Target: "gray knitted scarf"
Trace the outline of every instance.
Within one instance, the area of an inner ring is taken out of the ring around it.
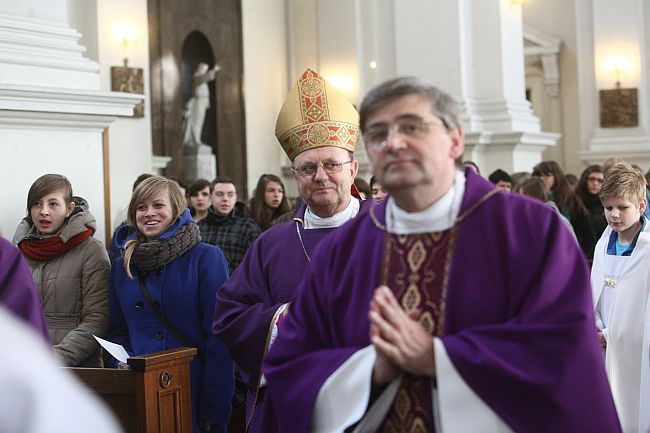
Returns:
[[[146,272],[156,270],[170,263],[187,252],[196,244],[201,241],[200,230],[196,224],[191,223],[182,226],[173,235],[168,238],[141,243],[136,246],[131,259],[131,263],[135,265],[139,271]]]

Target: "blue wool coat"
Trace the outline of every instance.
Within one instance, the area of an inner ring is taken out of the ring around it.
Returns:
[[[217,424],[212,431],[224,431],[229,419],[231,400],[234,386],[233,363],[222,344],[211,332],[212,318],[215,307],[216,293],[228,277],[227,261],[218,247],[199,242],[187,252],[159,270],[147,273],[145,281],[152,299],[159,302],[161,311],[167,319],[196,346],[203,359],[195,358],[190,365],[193,412],[193,429],[195,433],[199,432],[199,421],[209,421]],[[129,278],[124,267],[123,258],[119,257],[112,265],[110,284],[110,323],[108,339],[125,347],[129,354],[136,356],[183,346],[156,317],[152,309],[145,300],[140,288],[135,267],[131,267],[134,278]],[[159,239],[167,238],[173,234],[184,224],[193,224],[190,214],[186,211]]]

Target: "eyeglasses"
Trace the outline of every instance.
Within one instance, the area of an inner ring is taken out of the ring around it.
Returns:
[[[441,126],[448,130],[448,126],[442,121],[427,121],[418,117],[411,117],[407,118],[399,119],[391,126],[385,125],[374,125],[369,127],[363,134],[365,142],[370,146],[377,150],[386,146],[390,132],[395,130],[401,134],[410,137],[417,138],[421,138],[427,133],[430,126]]]
[[[312,176],[316,173],[318,168],[322,167],[326,173],[330,174],[340,172],[342,169],[344,164],[351,163],[352,159],[348,161],[340,162],[334,162],[328,161],[318,164],[310,163],[306,163],[298,167],[290,167],[294,170],[298,172],[301,176],[305,177]]]

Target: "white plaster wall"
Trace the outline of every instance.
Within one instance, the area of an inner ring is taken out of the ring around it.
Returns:
[[[286,0],[286,19],[288,56],[289,60],[289,65],[288,88],[292,88],[298,77],[305,69],[310,68],[320,72],[319,47],[318,49],[319,35],[318,37],[319,27],[316,0]]]
[[[122,60],[126,55],[129,60],[129,67],[144,68],[145,109],[143,118],[118,118],[109,128],[110,158],[110,184],[111,226],[112,231],[125,217],[125,211],[130,199],[133,181],[139,174],[152,171],[151,161],[152,149],[150,106],[148,37],[147,0],[97,0],[96,17],[97,45],[97,53],[100,66],[100,90],[111,91],[111,81],[110,66],[122,66]],[[139,37],[137,43],[125,51],[113,38],[112,33],[113,26],[118,23],[125,23],[139,28]]]
[[[561,133],[561,137],[555,147],[551,148],[544,153],[544,158],[557,160],[567,171],[579,175],[585,166],[576,153],[582,149],[586,139],[581,132],[581,118],[580,113],[578,65],[579,56],[576,38],[576,0],[547,0],[526,2],[522,8],[523,12],[523,21],[537,29],[558,38],[562,41],[559,58],[560,80],[560,95],[561,117],[560,128],[546,129],[546,125],[557,124],[549,119],[542,119],[542,125],[544,130]],[[598,109],[592,105],[581,108],[587,110]],[[581,62],[588,62],[589,58],[582,58]],[[580,31],[586,32],[589,30],[581,27]]]
[[[381,83],[396,76],[397,65],[396,59],[395,17],[393,0],[360,0],[360,10],[357,16],[360,42],[360,64],[359,68],[360,74],[360,101],[371,88]],[[375,68],[370,67],[371,61],[375,61]]]
[[[360,72],[359,64],[360,58],[359,47],[360,32],[357,26],[357,17],[360,12],[360,5],[358,0],[329,0],[318,2],[317,12],[318,20],[319,73],[340,90],[353,104],[357,105],[361,100],[359,81]]]
[[[42,175],[48,173],[64,174],[70,181],[75,195],[85,198],[91,204],[91,211],[99,223],[94,237],[104,242],[104,230],[103,226],[104,212],[103,190],[100,185],[95,185],[87,179],[97,179],[97,174],[102,172],[102,158],[97,131],[77,131],[60,128],[54,131],[47,128],[26,130],[17,128],[3,128],[0,132],[2,143],[2,155],[0,163],[0,185],[3,185],[1,197],[3,203],[11,205],[4,208],[0,214],[0,231],[3,236],[11,240],[19,222],[26,214],[26,202],[28,190],[33,182]],[[43,143],[47,143],[47,154],[43,150]]]
[[[277,115],[288,92],[288,68],[287,39],[284,0],[242,0],[244,71],[244,84],[246,127],[249,197],[251,195],[260,176],[265,173],[281,175],[281,166],[288,161],[274,134]],[[295,195],[295,187],[292,182],[284,181],[290,195]]]
[[[40,0],[23,0],[19,1],[13,0],[0,0],[0,10],[3,14],[14,15],[18,17],[25,17],[65,23],[67,21],[66,8],[66,4],[68,0],[50,0],[46,1]]]
[[[0,214],[0,232],[11,240],[18,222],[26,215],[25,204],[28,190],[35,179],[46,173],[58,173],[66,175],[70,179],[75,194],[86,198],[92,205],[92,211],[99,223],[95,237],[104,241],[104,202],[100,179],[102,171],[101,160],[101,130],[96,128],[58,127],[50,124],[44,115],[42,122],[36,119],[20,126],[4,119],[0,129],[0,197],[5,205]],[[16,74],[1,74],[0,83],[4,85],[64,87],[76,87],[86,89],[96,89],[96,74],[88,70],[76,69],[79,65],[86,66],[83,60],[70,62],[75,56],[72,51],[62,50],[59,54],[64,62],[56,67],[46,63],[23,63],[25,59],[17,51],[15,58],[10,55],[12,48],[16,51],[11,40],[6,42],[0,69],[5,72],[12,68]],[[27,39],[34,35],[30,31],[39,26],[50,29],[55,29],[53,34],[66,35],[67,47],[74,44],[68,25],[68,0],[30,0],[19,2],[1,0],[0,5],[0,15],[15,17],[15,26],[24,26]],[[37,39],[30,48],[45,53],[50,49],[56,50],[56,44],[51,44],[45,39]],[[55,103],[44,95],[36,110],[58,109]],[[23,110],[30,111],[30,102],[25,102]],[[25,40],[19,40],[16,47],[24,47]],[[6,24],[8,30],[13,24]],[[65,69],[64,64],[73,68]],[[95,67],[92,63],[90,69]]]

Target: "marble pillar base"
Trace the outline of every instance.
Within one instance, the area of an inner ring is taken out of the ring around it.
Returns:
[[[522,171],[531,171],[534,165],[542,160],[542,152],[556,143],[560,136],[555,133],[507,131],[509,132],[495,132],[467,133],[465,139],[465,151],[462,160],[471,160],[478,164],[482,174],[486,177],[495,170],[499,168],[511,173]]]
[[[183,176],[185,181],[190,182],[199,179],[204,179],[211,181],[217,176],[216,167],[216,157],[209,146],[201,144],[197,146],[184,146],[183,151]]]

